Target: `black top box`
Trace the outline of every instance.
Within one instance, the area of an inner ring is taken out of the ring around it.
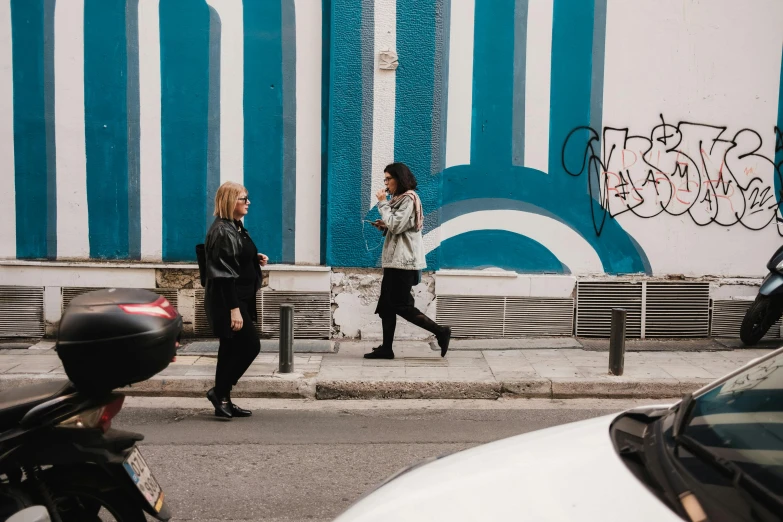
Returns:
[[[65,311],[60,322],[56,349],[68,377],[78,390],[87,393],[106,393],[114,389],[146,380],[167,367],[176,353],[183,320],[177,311],[165,298],[147,290],[139,289],[109,289],[89,292],[74,298]]]

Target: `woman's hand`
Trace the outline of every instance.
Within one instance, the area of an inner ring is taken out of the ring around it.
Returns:
[[[371,223],[373,227],[374,227],[380,231],[383,231],[387,229],[387,226],[383,220],[379,219]]]
[[[267,264],[268,260],[268,256],[260,253],[258,255],[258,261],[261,266],[265,266]]]
[[[231,329],[234,331],[238,331],[242,329],[243,325],[243,319],[239,308],[231,309]]]
[[[387,193],[385,188],[380,190],[376,193],[376,196],[379,202],[382,202],[386,200]]]

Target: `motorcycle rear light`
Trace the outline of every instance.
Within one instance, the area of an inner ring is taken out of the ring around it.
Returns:
[[[120,411],[124,402],[124,396],[120,396],[109,404],[82,412],[61,422],[58,426],[66,428],[89,429],[100,429],[105,433],[110,429],[112,420]]]
[[[165,319],[175,319],[178,315],[177,311],[169,302],[165,297],[161,297],[152,303],[140,304],[122,304],[118,305],[123,311],[129,314],[144,315],[167,318]]]

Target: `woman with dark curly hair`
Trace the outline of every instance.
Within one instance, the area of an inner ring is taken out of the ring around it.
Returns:
[[[421,200],[416,192],[417,182],[409,168],[404,163],[392,163],[385,168],[384,181],[386,188],[377,192],[378,206],[381,218],[372,224],[385,235],[382,256],[383,278],[376,313],[382,318],[383,344],[363,356],[369,359],[394,359],[394,353],[392,347],[396,325],[396,315],[434,334],[441,349],[441,357],[447,354],[452,329],[439,325],[415,307],[411,289],[421,281],[421,270],[426,267],[426,263],[422,237],[423,215]],[[387,201],[387,194],[393,197]]]

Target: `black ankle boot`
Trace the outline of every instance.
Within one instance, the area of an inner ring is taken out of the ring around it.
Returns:
[[[369,353],[364,354],[364,358],[369,359],[394,359],[394,352],[391,350],[387,350],[382,346],[374,349]]]
[[[443,327],[441,334],[436,336],[437,342],[441,349],[441,356],[444,358],[448,350],[449,345],[451,336],[451,327]]]
[[[216,393],[214,387],[207,392],[207,396],[208,400],[212,403],[215,409],[215,416],[229,419],[233,417],[230,405],[229,399],[222,399],[218,397]]]

